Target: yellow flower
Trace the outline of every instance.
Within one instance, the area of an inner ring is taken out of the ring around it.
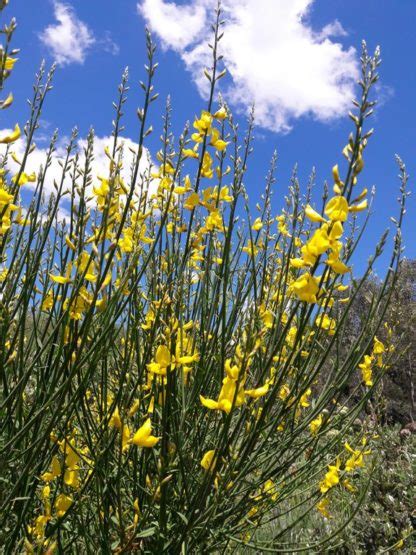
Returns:
[[[326,261],[326,264],[331,267],[331,268],[335,273],[343,275],[344,274],[352,270],[351,269],[350,267],[349,267],[340,260],[338,256],[333,253],[331,253],[328,257]]]
[[[133,250],[134,245],[133,238],[133,229],[131,228],[125,228],[123,231],[123,237],[118,241],[118,245],[122,253],[131,253]]]
[[[300,406],[306,408],[310,406],[309,400],[308,400],[312,392],[310,387],[305,392],[301,397],[299,401]]]
[[[342,196],[336,196],[330,199],[325,208],[325,213],[331,221],[338,221],[343,222],[347,220],[348,216],[348,209],[349,211],[348,203],[346,198]]]
[[[41,479],[46,482],[48,482],[52,481],[57,477],[61,476],[62,471],[60,463],[58,458],[55,454],[52,459],[51,464],[50,471],[46,472],[42,474]]]
[[[263,224],[260,217],[259,217],[253,222],[252,229],[252,230],[257,231],[261,230],[263,226]]]
[[[404,539],[402,538],[396,542],[391,548],[392,549],[396,551],[396,550],[400,550],[404,545]]]
[[[346,472],[352,472],[357,468],[364,467],[364,456],[370,454],[372,450],[364,450],[364,446],[366,445],[366,440],[364,437],[362,442],[363,448],[355,450],[345,441],[345,446],[346,450],[352,454],[346,462],[345,467]]]
[[[122,451],[124,451],[129,447],[130,443],[130,429],[128,425],[126,424],[124,424],[122,428]]]
[[[17,58],[7,57],[4,63],[4,69],[7,71],[11,71],[18,60]]]
[[[90,254],[86,251],[82,251],[76,262],[77,269],[79,274],[83,275],[84,279],[90,282],[94,282],[97,280],[97,276],[94,272],[96,271],[95,264]]]
[[[183,148],[182,153],[185,158],[193,158],[198,159],[199,157],[199,155],[197,151],[187,148],[189,149],[184,149]]]
[[[341,292],[344,292],[348,290],[349,286],[347,285],[339,284],[341,285],[338,285],[335,289]]]
[[[50,277],[53,282],[60,284],[66,284],[71,282],[71,278],[72,264],[68,262],[65,274],[66,275],[54,275],[50,273],[49,274]]]
[[[70,469],[69,468],[65,470],[64,476],[64,480],[65,484],[73,488],[74,489],[78,489],[80,485],[79,476],[79,472],[78,468]]]
[[[200,200],[198,195],[195,191],[189,195],[189,196],[184,203],[184,208],[188,209],[189,210],[193,210],[199,204]]]
[[[327,314],[319,314],[316,318],[315,323],[318,327],[327,331],[329,335],[333,335],[335,334],[336,326],[336,321],[328,316]]]
[[[19,139],[21,135],[21,131],[19,125],[16,123],[14,130],[9,134],[0,139],[0,143],[3,144],[9,144],[14,142]]]
[[[340,460],[337,458],[335,465],[328,465],[328,470],[324,478],[320,483],[320,489],[321,493],[326,493],[330,489],[335,486],[339,483],[339,478]]]
[[[269,329],[273,327],[274,320],[274,316],[272,312],[264,307],[265,306],[261,306],[260,309],[260,316],[262,320],[265,327]]]
[[[189,365],[195,362],[198,362],[200,357],[199,354],[200,353],[196,353],[192,355],[186,355],[176,358],[176,363],[180,365]]]
[[[310,431],[312,436],[316,436],[318,432],[322,425],[323,421],[323,416],[321,415],[319,415],[316,419],[312,420],[310,424],[309,425]]]
[[[200,464],[206,471],[211,470],[212,470],[214,457],[215,457],[215,450],[208,450],[203,456],[201,460]]]
[[[365,355],[364,358],[363,362],[358,365],[361,370],[363,382],[364,382],[366,386],[370,387],[373,385],[372,376],[372,367],[373,359],[370,355]]]
[[[212,399],[208,399],[200,395],[200,400],[203,406],[212,410],[220,410],[230,414],[234,402],[234,408],[237,408],[245,403],[245,394],[243,386],[243,380],[240,381],[239,387],[237,393],[237,380],[232,379],[228,375],[224,378],[222,387],[217,401]]]
[[[249,239],[246,246],[242,248],[242,251],[247,253],[249,255],[254,257],[257,256],[257,255],[259,251],[259,247],[254,243],[250,240]]]
[[[356,487],[352,485],[348,479],[344,479],[342,482],[343,487],[348,491],[352,493],[354,493],[358,491]]]
[[[284,214],[280,214],[282,215],[276,217],[276,219],[278,223],[278,231],[283,235],[287,237],[290,237],[290,234],[287,228],[287,227]]]
[[[284,384],[280,389],[279,394],[279,398],[282,400],[286,400],[288,397],[290,393],[290,390],[287,384]]]
[[[227,147],[228,143],[220,138],[220,134],[218,130],[214,128],[212,130],[210,145],[214,147],[217,151],[223,151]]]
[[[58,517],[62,517],[68,510],[71,506],[73,502],[72,498],[66,495],[61,493],[57,498],[55,502],[55,509],[56,507]]]
[[[92,294],[83,286],[79,291],[79,293],[73,300],[67,298],[64,303],[64,308],[65,310],[69,309],[69,314],[71,319],[77,320],[81,319],[84,312],[86,312],[91,305],[93,298]],[[56,279],[66,279],[58,275]],[[97,308],[99,307],[98,301],[96,304]]]
[[[306,262],[313,262],[316,257],[326,252],[331,246],[331,242],[330,238],[328,234],[328,229],[327,225],[323,225],[321,228],[317,229],[307,243],[303,246],[301,250],[303,257]]]
[[[321,514],[323,516],[328,519],[328,518],[332,518],[328,510],[329,503],[329,499],[325,497],[326,498],[321,499],[317,504],[316,507]]]
[[[223,105],[217,112],[215,112],[213,116],[215,119],[222,120],[226,119],[227,115],[226,109]]]
[[[64,440],[59,443],[61,451],[65,454],[65,465],[72,470],[76,469],[80,460],[80,456],[74,448],[73,441]]]
[[[122,425],[122,422],[120,416],[118,407],[116,407],[110,418],[109,422],[109,426],[117,429],[121,429]]]
[[[128,416],[131,417],[135,415],[140,407],[140,403],[139,399],[136,399],[131,406],[128,411]]]
[[[67,236],[66,234],[65,238],[65,242],[68,247],[73,251],[75,252],[76,251],[76,247],[74,243],[71,240],[68,234]]]
[[[108,195],[110,190],[110,185],[108,180],[102,177],[98,176],[98,178],[101,182],[101,185],[99,187],[95,186],[93,188],[93,193],[97,198],[97,202],[99,209],[103,209]]]
[[[295,293],[299,300],[304,301],[310,303],[317,303],[317,296],[319,289],[319,282],[317,278],[309,273],[305,273],[300,276],[291,286],[291,290]]]
[[[200,143],[202,143],[204,134],[198,133],[193,133],[191,136],[192,140],[199,144]]]
[[[227,375],[230,379],[237,380],[240,372],[240,370],[239,366],[235,364],[233,366],[231,363],[231,359],[226,359],[224,367],[225,367],[225,371]]]
[[[373,355],[377,355],[377,365],[381,368],[383,363],[382,359],[382,355],[385,353],[385,348],[384,344],[375,337],[374,340],[373,351]]]
[[[5,206],[6,206],[10,205],[14,198],[12,194],[8,193],[6,189],[0,183],[0,209],[1,209]]]
[[[22,172],[18,180],[18,174],[17,174],[12,178],[12,182],[21,186],[27,183],[28,182],[35,182],[36,180],[36,176],[35,172],[30,173],[32,174],[27,174],[24,172]]]
[[[272,501],[276,501],[279,495],[277,491],[277,487],[275,483],[270,479],[268,479],[264,484],[262,489],[265,494],[269,495],[272,500]]]
[[[212,121],[213,117],[210,113],[206,111],[202,111],[201,114],[200,118],[195,120],[193,125],[194,127],[200,134],[209,133],[211,129]]]
[[[290,261],[290,265],[294,268],[302,268],[309,264],[302,258],[291,258]]]
[[[153,448],[159,441],[161,439],[152,435],[151,434],[152,430],[151,421],[149,417],[144,423],[135,433],[131,441],[135,445],[141,447]]]
[[[208,151],[207,153],[207,150],[204,154],[201,170],[201,176],[204,177],[211,179],[213,176],[213,161]]]
[[[51,520],[51,516],[49,515],[40,515],[36,518],[35,522],[35,526],[33,531],[35,536],[39,539],[43,539],[45,534],[45,530],[47,523]]]
[[[225,186],[223,186],[220,191],[219,198],[219,200],[226,202],[231,202],[233,201],[233,197],[230,195],[229,194],[229,187]]]
[[[70,277],[63,276],[59,275],[55,276],[56,275],[49,274],[51,279],[56,283],[61,284],[65,284],[70,282],[71,281]]]
[[[147,365],[148,370],[153,373],[164,376],[166,375],[168,366],[170,366],[171,362],[171,357],[169,349],[166,345],[160,345],[157,349],[155,356],[155,362],[152,362]]]
[[[204,229],[207,231],[212,231],[216,229],[220,231],[224,231],[224,228],[222,215],[220,211],[218,210],[213,210],[206,219]]]

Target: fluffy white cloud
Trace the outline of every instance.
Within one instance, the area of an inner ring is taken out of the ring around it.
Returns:
[[[337,20],[329,23],[320,30],[313,29],[307,17],[315,0],[224,0],[223,9],[226,22],[225,33],[220,45],[220,50],[231,78],[223,91],[228,101],[239,109],[248,110],[251,104],[255,102],[257,123],[263,127],[280,132],[289,131],[295,119],[306,115],[325,122],[344,115],[354,94],[354,84],[358,76],[358,63],[355,49],[345,47],[333,38],[347,34]],[[206,45],[212,38],[211,25],[217,0],[188,0],[185,4],[160,0],[140,0],[138,9],[154,32],[159,36],[165,48],[172,48],[183,58],[186,68],[190,71],[202,95],[206,96],[206,81],[203,76],[203,68],[210,65],[210,51]]]
[[[58,0],[54,0],[53,7],[56,23],[48,26],[41,32],[40,37],[41,41],[50,49],[53,56],[58,64],[63,65],[73,63],[83,63],[89,50],[96,40],[92,32],[86,24],[78,18],[75,12],[71,6]]]
[[[162,0],[145,0],[142,5],[138,4],[138,8],[149,22],[153,30],[161,37],[164,46],[180,50],[187,47],[203,30],[204,26],[206,13],[204,3],[200,1],[194,2],[189,6],[184,6],[166,2]]]
[[[118,54],[119,50],[118,46],[113,40],[110,33],[106,31],[102,39],[97,39],[87,24],[79,19],[72,6],[59,0],[53,0],[53,9],[56,22],[48,26],[40,33],[39,37],[42,42],[50,51],[56,62],[61,65],[67,65],[73,63],[78,63],[83,64],[89,51],[95,45],[114,55]]]
[[[112,136],[94,137],[94,159],[92,165],[92,172],[93,180],[87,191],[87,196],[92,194],[92,186],[100,184],[97,176],[108,176],[109,162],[104,150],[108,146],[112,151],[113,140]],[[61,140],[58,144],[50,166],[47,170],[44,186],[44,192],[47,197],[55,191],[54,182],[60,184],[62,177],[62,163],[66,157],[65,140]],[[134,160],[133,152],[137,152],[138,144],[128,138],[121,137],[118,144],[123,144],[123,167],[120,173],[128,187],[131,182],[131,167]],[[47,155],[47,148],[37,147],[29,156],[24,171],[29,174],[33,172],[38,175],[40,168],[45,166]],[[136,184],[137,191],[143,186],[147,186],[149,169],[151,164],[150,156],[148,151],[145,147],[140,161],[138,178]],[[10,147],[10,151],[15,153],[18,159],[22,160],[25,149],[25,140],[21,138]],[[78,167],[82,170],[85,162],[84,150],[87,145],[86,139],[78,139],[77,147],[80,154]],[[64,196],[59,209],[59,218],[62,220],[68,217],[69,202],[68,197]],[[19,165],[9,156],[7,167],[12,174],[17,173]],[[68,173],[64,182],[64,188],[69,190],[71,184],[70,177]],[[34,190],[37,183],[29,182],[24,185],[24,189]],[[7,136],[12,129],[1,129],[0,136]],[[5,145],[0,145],[0,161],[5,149]],[[82,177],[78,177],[77,184],[82,185]],[[155,184],[151,183],[151,193]]]

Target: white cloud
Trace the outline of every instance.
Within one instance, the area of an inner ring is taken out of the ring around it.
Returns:
[[[348,35],[346,31],[338,20],[334,20],[334,21],[324,26],[321,32],[317,35],[319,39],[323,39],[331,37],[342,36],[344,37]]]
[[[92,165],[92,173],[93,179],[92,184],[88,187],[87,196],[92,195],[92,187],[100,184],[98,176],[108,177],[109,169],[109,160],[105,154],[104,149],[108,146],[112,151],[113,137],[109,136],[94,137],[94,159]],[[55,191],[54,182],[60,184],[62,177],[62,163],[66,155],[66,141],[62,139],[58,143],[50,166],[47,170],[44,186],[44,192],[47,198]],[[123,144],[123,167],[120,174],[128,188],[131,182],[131,167],[134,160],[134,155],[132,151],[137,152],[139,146],[129,138],[121,137],[117,145]],[[25,169],[26,174],[34,173],[38,175],[40,168],[45,166],[48,148],[44,147],[37,147],[28,157]],[[150,156],[148,151],[145,147],[140,161],[138,178],[136,184],[136,190],[147,186],[147,177],[150,166]],[[26,144],[24,138],[19,138],[10,148],[10,152],[14,152],[19,160],[23,159]],[[86,139],[78,139],[77,148],[80,154],[78,166],[82,171],[85,162],[84,149],[87,145]],[[61,220],[68,217],[69,200],[68,196],[64,196],[59,209],[59,216]],[[9,156],[7,167],[13,176],[18,171],[19,165]],[[28,182],[23,186],[24,190],[34,190],[37,182]],[[64,189],[70,190],[71,182],[68,173],[64,182]],[[12,129],[0,129],[0,136],[4,136],[10,133]],[[5,145],[0,145],[0,161],[5,149]],[[77,184],[82,185],[82,177],[78,177]],[[155,183],[150,183],[150,188],[153,193]]]
[[[120,51],[120,49],[118,45],[113,39],[110,32],[109,31],[105,31],[102,39],[98,41],[99,45],[101,46],[103,50],[111,54],[112,55],[118,55]]]
[[[305,115],[325,122],[344,115],[354,94],[354,84],[358,76],[358,63],[355,48],[346,48],[332,38],[347,34],[338,20],[329,23],[319,31],[312,28],[307,16],[315,0],[223,0],[223,10],[226,23],[224,36],[220,43],[220,53],[224,55],[224,62],[230,77],[222,92],[230,103],[241,110],[248,110],[254,101],[256,108],[256,122],[263,127],[280,132],[286,132],[290,130],[294,120]],[[210,51],[206,44],[212,40],[211,25],[217,0],[190,0],[185,4],[160,0],[142,0],[138,5],[138,9],[154,32],[159,36],[165,48],[171,48],[179,54],[193,77],[201,94],[206,97],[206,80],[203,76],[203,68],[210,65]]]
[[[39,37],[46,47],[50,49],[52,55],[57,63],[61,65],[65,65],[73,63],[84,63],[87,54],[90,49],[96,42],[96,40],[91,29],[82,21],[77,16],[72,6],[59,0],[53,0],[53,7],[56,23],[49,25],[40,33]]]
[[[205,21],[206,11],[204,6],[205,2],[198,1],[189,6],[182,6],[175,3],[169,3],[162,0],[145,0],[142,5],[138,4],[138,8],[151,25],[153,30],[159,35],[163,42],[164,46],[173,48],[178,50],[187,47],[203,29]]]

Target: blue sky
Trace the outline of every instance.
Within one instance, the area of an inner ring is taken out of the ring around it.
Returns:
[[[389,223],[389,216],[397,212],[396,201],[398,190],[397,169],[393,154],[398,153],[405,160],[410,176],[415,176],[416,114],[414,107],[416,79],[414,22],[416,18],[416,1],[409,0],[294,0],[289,9],[286,0],[257,0],[257,26],[266,26],[254,49],[245,35],[244,16],[250,21],[252,0],[229,0],[241,12],[240,24],[230,28],[229,54],[236,71],[246,74],[230,94],[230,103],[237,111],[243,128],[245,120],[244,112],[252,94],[257,94],[260,123],[246,183],[248,191],[254,202],[261,193],[272,152],[276,148],[279,154],[279,168],[274,197],[277,214],[294,165],[298,163],[300,180],[304,186],[312,167],[316,165],[318,190],[329,176],[334,163],[342,162],[341,152],[351,128],[344,104],[351,86],[349,73],[358,57],[361,39],[365,38],[371,52],[378,43],[382,48],[381,85],[378,92],[381,102],[371,123],[376,131],[365,154],[366,166],[361,178],[361,186],[378,187],[372,222],[363,242],[356,267],[362,267],[376,240]],[[198,63],[188,62],[195,45],[204,43],[207,24],[200,28],[211,0],[177,1],[167,6],[162,0],[143,0],[140,14],[137,0],[71,0],[53,3],[49,0],[11,0],[6,14],[17,18],[18,26],[13,45],[22,49],[9,84],[15,95],[14,109],[3,113],[2,128],[13,127],[16,120],[23,124],[28,114],[26,99],[30,94],[34,75],[43,57],[49,63],[58,57],[60,61],[51,94],[44,112],[44,123],[41,133],[46,137],[58,126],[61,135],[68,135],[75,124],[83,137],[92,125],[100,138],[111,134],[112,103],[124,66],[129,65],[131,79],[129,100],[125,112],[126,136],[135,141],[138,130],[136,110],[142,99],[138,80],[144,76],[143,67],[145,60],[144,27],[146,23],[155,29],[155,39],[159,46],[157,56],[160,65],[155,84],[160,97],[152,115],[155,132],[147,145],[152,153],[157,150],[161,124],[160,115],[167,94],[172,98],[174,131],[178,134],[187,119],[191,119],[206,105],[198,85]],[[79,53],[72,42],[65,51],[63,28],[55,29],[59,7],[68,13],[77,31],[75,36],[86,45]],[[404,232],[407,256],[416,257],[415,228],[416,208],[413,195],[409,200],[407,221]],[[268,60],[272,78],[264,84],[261,75],[247,71],[247,64],[260,64]],[[302,40],[302,33],[316,42],[330,41],[328,52],[318,47],[315,55]],[[299,11],[309,5],[301,27],[296,27],[296,4]],[[329,85],[322,89],[316,79],[315,64]],[[285,81],[281,76],[289,65],[298,72]],[[340,72],[340,87],[334,86],[330,72]],[[280,41],[275,50],[274,37]],[[53,33],[44,32],[49,26]]]

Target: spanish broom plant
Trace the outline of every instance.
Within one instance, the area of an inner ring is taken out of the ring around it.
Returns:
[[[361,279],[352,275],[353,256],[368,224],[371,201],[367,190],[360,185],[367,144],[373,131],[366,128],[375,103],[370,93],[378,78],[379,52],[370,57],[363,43],[359,101],[354,101],[351,134],[333,171],[333,183],[323,188],[320,202],[313,206],[314,177],[303,191],[294,173],[280,212],[276,212],[273,200],[276,160],[274,156],[255,216],[246,191],[245,176],[251,153],[254,118],[250,117],[246,133],[242,136],[228,106],[215,91],[225,72],[221,60],[222,15],[219,5],[213,30],[212,65],[205,73],[210,87],[209,102],[177,140],[172,134],[170,103],[163,112],[163,131],[159,152],[148,155],[147,138],[152,132],[151,120],[160,109],[153,83],[156,68],[154,43],[147,32],[147,61],[132,165],[127,167],[122,118],[129,92],[128,72],[124,72],[115,104],[112,139],[105,149],[107,164],[104,175],[94,174],[94,131],[90,132],[81,152],[76,128],[60,161],[61,176],[50,183],[50,168],[57,155],[58,134],[53,135],[45,160],[36,174],[26,172],[46,98],[52,86],[54,67],[48,72],[43,64],[37,75],[27,123],[0,138],[0,265],[1,479],[0,542],[7,553],[226,553],[251,548],[265,552],[317,552],[337,543],[338,534],[353,517],[366,492],[353,486],[357,474],[369,459],[372,438],[361,429],[345,447],[340,441],[368,400],[394,354],[393,346],[379,341],[376,336],[390,298],[402,249],[400,230],[405,210],[407,174],[400,160],[401,195],[392,252],[384,283],[370,303],[367,319],[345,356],[339,356],[349,309],[386,245],[383,235]],[[319,542],[288,546],[282,539],[313,510],[328,519],[339,487],[350,491],[351,509],[347,520],[331,526]],[[3,28],[0,81],[3,92],[17,55],[10,47],[15,21]],[[347,398],[342,392],[355,374],[360,378]],[[19,138],[25,142],[24,154],[19,160],[13,148]],[[62,202],[69,204],[69,215],[62,219]],[[7,109],[14,99],[10,94],[0,105]],[[262,529],[274,530],[268,537],[257,532]],[[11,158],[19,170],[11,171]]]

